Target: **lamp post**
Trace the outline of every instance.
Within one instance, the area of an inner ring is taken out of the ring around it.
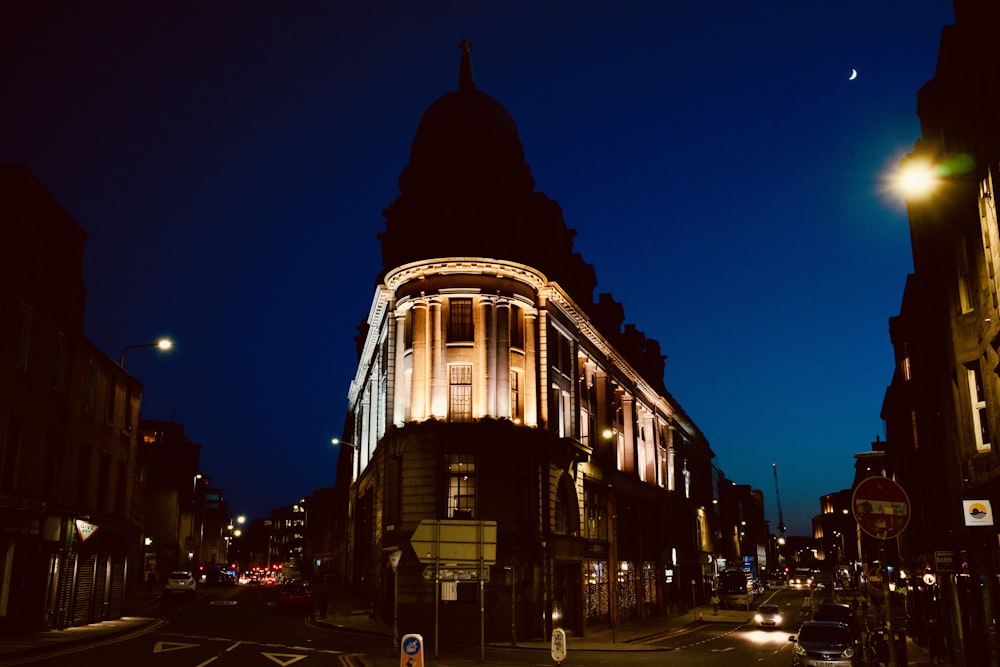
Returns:
[[[245,515],[238,515],[235,519],[231,519],[227,526],[228,533],[226,537],[226,560],[229,565],[233,564],[233,557],[232,550],[234,540],[242,536],[242,527],[246,520]]]
[[[355,476],[355,458],[360,462],[360,455],[355,456],[355,452],[358,452],[360,448],[356,443],[339,439],[335,437],[331,439],[331,444],[338,446],[340,445],[344,445],[352,449],[351,464],[351,480],[353,483]]]
[[[138,344],[132,344],[124,346],[121,351],[120,356],[119,366],[124,369],[124,364],[126,352],[130,349],[141,348],[148,348],[155,347],[163,351],[167,351],[173,348],[173,342],[170,338],[163,337],[154,342]]]

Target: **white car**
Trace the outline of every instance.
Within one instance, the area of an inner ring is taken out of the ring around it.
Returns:
[[[190,571],[174,571],[168,576],[165,588],[165,593],[180,592],[195,593],[197,588],[197,583]]]
[[[782,626],[783,616],[777,604],[769,603],[759,605],[757,612],[754,616],[754,621],[758,628],[779,628]]]

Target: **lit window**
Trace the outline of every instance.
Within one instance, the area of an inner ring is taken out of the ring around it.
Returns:
[[[991,447],[991,441],[985,394],[980,367],[978,363],[970,363],[966,367],[973,424],[977,451],[989,451]]]
[[[522,409],[520,385],[520,373],[517,371],[510,371],[510,403],[511,419],[516,423],[521,423],[522,419]]]
[[[447,517],[455,519],[470,519],[475,518],[476,503],[475,492],[475,459],[473,455],[465,454],[454,454],[445,456],[448,480]]]
[[[449,304],[448,329],[448,342],[469,342],[473,341],[472,299],[450,299]]]
[[[450,422],[470,422],[472,418],[471,410],[472,386],[472,364],[454,364],[449,367],[449,409],[448,416]]]
[[[972,278],[970,270],[966,240],[963,236],[958,240],[956,249],[957,255],[958,285],[961,313],[969,313],[972,309]]]

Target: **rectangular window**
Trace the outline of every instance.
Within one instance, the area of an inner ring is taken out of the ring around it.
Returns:
[[[413,326],[414,319],[413,317],[413,309],[409,309],[405,312],[404,321],[404,348],[408,350],[413,348],[413,335],[414,337]]]
[[[124,389],[123,422],[122,429],[127,432],[131,432],[133,428],[132,420],[133,422],[133,396],[131,387],[126,385]]]
[[[472,364],[454,364],[449,367],[449,422],[470,422],[472,418],[471,406],[472,390]]]
[[[111,475],[111,458],[109,454],[105,453],[101,453],[99,460],[97,487],[97,507],[99,511],[106,512],[110,509],[109,506]]]
[[[608,535],[606,517],[606,504],[604,494],[594,490],[588,490],[585,495],[585,507],[584,507],[586,526],[586,533],[585,538],[593,540],[606,540]]]
[[[520,373],[517,371],[510,371],[510,401],[511,419],[516,423],[521,423],[523,415],[521,399],[520,378]]]
[[[977,451],[989,451],[991,447],[991,440],[985,394],[980,366],[977,362],[966,365],[966,369],[975,439]]]
[[[85,405],[85,412],[89,415],[94,415],[96,408],[97,374],[97,367],[94,359],[90,358],[88,361],[86,382]]]
[[[2,458],[0,458],[0,489],[7,491],[13,491],[17,475],[17,471],[22,435],[22,416],[18,413],[10,413],[8,419],[3,439],[0,443],[2,447]]]
[[[448,342],[469,342],[473,341],[472,299],[450,299],[449,304],[448,331]]]
[[[386,506],[386,529],[391,530],[400,525],[402,510],[402,489],[403,485],[402,456],[396,456],[388,457],[388,478],[386,484],[387,499]]]
[[[78,456],[77,477],[76,483],[77,501],[83,507],[90,508],[88,488],[88,481],[90,477],[91,448],[87,445],[81,445]]]
[[[106,381],[105,404],[105,422],[113,425],[115,416],[115,391],[116,387],[115,383],[115,379],[113,375],[109,374]]]
[[[22,304],[20,307],[20,316],[17,341],[17,347],[15,361],[15,368],[26,371],[28,362],[30,338],[31,336],[32,312],[29,306]]]
[[[967,313],[971,311],[973,307],[972,276],[971,276],[966,239],[964,237],[960,237],[957,242],[957,259],[958,281],[959,298],[961,313]]]
[[[468,454],[453,454],[445,456],[448,481],[447,518],[458,519],[474,519],[476,512],[475,465],[475,456]]]
[[[524,335],[523,312],[521,308],[517,306],[511,306],[511,326],[510,341],[511,347],[524,349]]]
[[[574,371],[573,366],[573,345],[571,341],[554,328],[549,329],[550,334],[548,338],[548,359],[551,366],[560,371],[566,376],[571,377]]]

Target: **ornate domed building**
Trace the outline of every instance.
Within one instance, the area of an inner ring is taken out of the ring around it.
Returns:
[[[500,103],[475,88],[468,45],[464,43],[458,89],[439,98],[424,113],[399,182],[400,194],[384,212],[386,227],[380,238],[383,264],[372,305],[358,338],[359,366],[351,386],[337,486],[346,493],[346,551],[341,574],[347,586],[367,597],[382,618],[397,619],[399,633],[472,637],[482,632],[491,641],[548,636],[554,626],[579,634],[629,618],[672,613],[705,596],[713,565],[714,456],[705,437],[663,386],[664,359],[659,344],[624,322],[623,308],[606,294],[594,301],[595,271],[572,249],[575,232],[567,227],[558,204],[536,190],[514,120]],[[468,549],[415,548],[414,533],[432,524],[444,532],[445,526],[475,527]]]

